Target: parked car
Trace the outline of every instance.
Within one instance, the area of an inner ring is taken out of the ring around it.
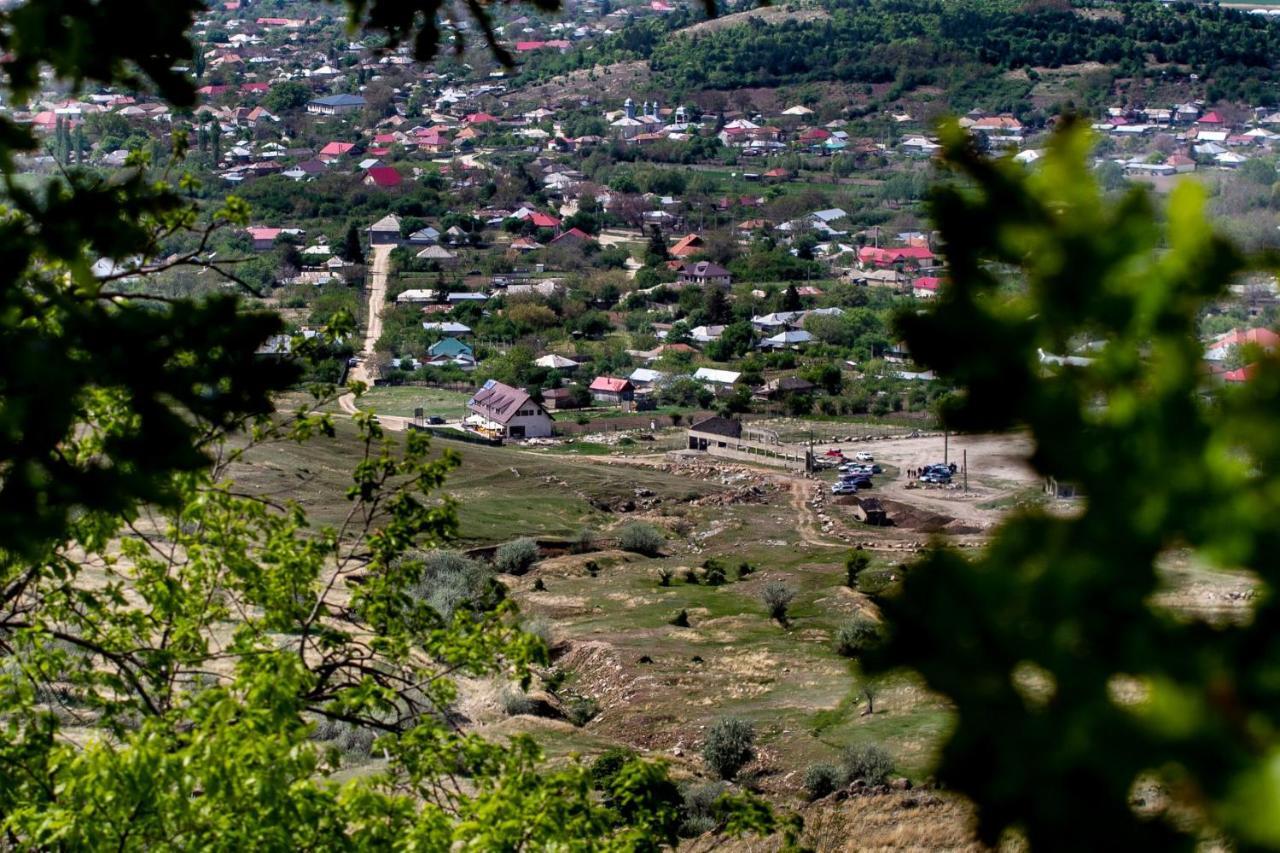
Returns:
[[[838,482],[831,487],[831,493],[834,495],[853,495],[858,493],[858,487],[852,483]]]
[[[426,419],[426,423],[429,425],[441,425],[445,423],[444,417],[436,416],[428,416]]]
[[[948,484],[952,481],[949,473],[932,472],[926,474],[921,478],[921,482],[932,484]]]
[[[874,458],[872,454],[865,451],[855,453],[855,459],[862,462],[873,462]]]

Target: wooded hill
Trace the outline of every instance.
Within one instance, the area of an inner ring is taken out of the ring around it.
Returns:
[[[1266,17],[1211,5],[1171,4],[1142,0],[1082,8],[1066,2],[1012,2],[1008,0],[822,0],[820,7],[829,14],[746,18],[741,25],[693,31],[688,13],[640,21],[609,38],[563,56],[544,56],[525,68],[529,80],[604,63],[640,59],[648,60],[656,87],[678,96],[702,89],[768,87],[823,81],[894,85],[902,93],[925,85],[942,88],[952,109],[1011,108],[1030,90],[1031,81],[1004,77],[1010,71],[1094,62],[1106,65],[1122,76],[1198,74],[1207,99],[1275,104],[1276,57],[1280,56],[1280,25]]]

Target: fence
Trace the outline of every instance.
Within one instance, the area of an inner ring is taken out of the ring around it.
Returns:
[[[562,419],[574,416],[573,410],[553,411],[556,418],[554,429],[556,435],[575,435],[591,433],[649,429],[651,425],[657,428],[686,425],[713,415],[714,412],[704,411],[685,413],[678,416],[655,413],[639,413],[628,416],[595,419],[582,424]]]
[[[429,433],[434,438],[493,447],[499,447],[503,445],[503,440],[496,438],[489,438],[475,433],[444,426],[422,425],[409,421],[407,424],[408,428]]]

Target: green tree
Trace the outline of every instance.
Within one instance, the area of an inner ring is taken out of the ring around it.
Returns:
[[[305,85],[296,81],[287,81],[273,85],[263,98],[263,106],[272,113],[278,115],[302,108],[308,103],[312,96],[311,90]]]
[[[1275,524],[1280,465],[1275,418],[1280,408],[1280,368],[1268,359],[1246,387],[1213,393],[1207,388],[1197,330],[1198,312],[1222,296],[1232,277],[1267,260],[1246,257],[1207,226],[1201,188],[1185,183],[1170,196],[1166,219],[1158,221],[1147,193],[1135,188],[1108,205],[1086,166],[1092,140],[1070,122],[1033,173],[979,157],[953,125],[943,134],[948,161],[963,179],[936,192],[931,207],[946,248],[950,282],[933,310],[899,320],[915,359],[963,389],[944,413],[951,427],[976,430],[1026,429],[1036,447],[1030,461],[1042,475],[1077,484],[1088,498],[1070,515],[1020,508],[1002,526],[985,552],[972,557],[937,547],[906,573],[901,595],[884,603],[891,633],[887,650],[869,669],[908,665],[956,706],[956,725],[943,748],[938,778],[978,803],[981,837],[991,843],[1015,826],[1033,848],[1193,849],[1209,832],[1231,846],[1256,848],[1280,846],[1280,811],[1271,769],[1280,748],[1277,694]],[[1157,602],[1163,562],[1174,555],[1199,563],[1249,569],[1267,592],[1254,601],[1248,618],[1223,625],[1174,616]],[[1064,352],[1068,340],[1106,340],[1086,367],[1041,368],[1036,351]],[[1143,780],[1160,785],[1168,798],[1140,815],[1131,798]],[[1010,270],[1025,286],[1006,289]]]
[[[354,222],[348,224],[340,254],[342,259],[350,263],[364,263],[364,255],[359,230]]]

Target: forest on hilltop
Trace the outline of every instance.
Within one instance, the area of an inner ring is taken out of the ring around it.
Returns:
[[[1060,2],[1024,4],[998,0],[822,0],[826,15],[770,23],[750,17],[740,25],[687,34],[678,32],[693,21],[687,13],[637,22],[586,50],[539,58],[524,69],[529,80],[599,64],[638,59],[648,60],[659,88],[679,95],[703,89],[766,87],[824,81],[875,84],[893,83],[901,93],[923,86],[941,86],[952,109],[1014,109],[1030,90],[1031,82],[1004,78],[1006,72],[1093,62],[1112,67],[1119,75],[1196,74],[1207,83],[1207,98],[1269,105],[1275,102],[1276,56],[1280,54],[1280,26],[1268,18],[1218,6],[1138,0],[1085,10]]]

